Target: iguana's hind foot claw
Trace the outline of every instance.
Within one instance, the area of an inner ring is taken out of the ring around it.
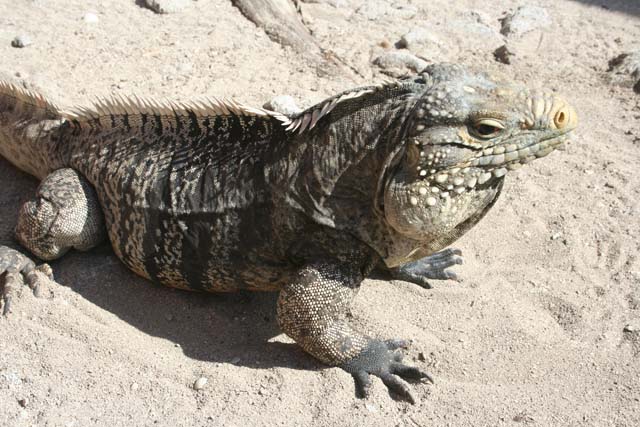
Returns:
[[[394,350],[399,347],[406,347],[406,342],[398,340],[381,341],[377,340],[371,340],[367,348],[354,358],[344,364],[342,368],[351,373],[355,381],[357,397],[364,398],[368,396],[371,386],[370,375],[378,376],[392,393],[396,394],[400,398],[414,404],[416,401],[409,385],[405,380],[424,380],[434,383],[433,378],[427,373],[416,367],[406,365],[402,363],[403,354]]]
[[[2,316],[6,316],[11,313],[14,301],[20,296],[26,284],[31,289],[36,297],[40,298],[49,296],[51,293],[51,284],[53,284],[53,273],[51,267],[47,264],[43,264],[36,266],[32,260],[21,253],[15,250],[5,246],[0,246],[0,304]]]
[[[461,251],[458,249],[449,248],[418,260],[410,263],[405,264],[392,270],[394,279],[406,281],[413,283],[425,288],[432,288],[427,279],[461,281],[457,274],[449,269],[450,267],[462,264]]]

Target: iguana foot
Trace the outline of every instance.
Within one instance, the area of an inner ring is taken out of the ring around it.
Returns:
[[[42,264],[37,267],[32,260],[15,250],[5,246],[0,246],[0,305],[2,308],[2,315],[7,316],[12,310],[12,303],[21,293],[25,284],[31,289],[36,297],[42,297],[46,295],[49,288],[53,281],[53,274],[51,268],[48,264]]]
[[[357,395],[362,398],[367,397],[371,386],[370,374],[379,377],[391,392],[395,393],[401,398],[413,404],[416,402],[409,385],[404,379],[420,380],[425,379],[433,383],[433,378],[427,373],[418,368],[401,363],[403,356],[401,352],[395,350],[401,347],[406,348],[406,342],[399,340],[390,340],[386,341],[376,340],[371,340],[365,349],[358,355],[345,363],[341,367],[352,375],[355,381]]]
[[[431,288],[428,279],[461,281],[455,272],[448,270],[449,267],[462,264],[461,250],[449,248],[431,255],[423,258],[417,261],[405,264],[392,270],[393,279],[401,280],[413,283],[425,288]]]

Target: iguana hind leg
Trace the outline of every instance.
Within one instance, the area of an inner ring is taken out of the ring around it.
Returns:
[[[339,263],[316,263],[301,269],[295,279],[282,290],[278,302],[278,321],[283,331],[291,337],[309,353],[326,364],[340,367],[352,374],[356,382],[357,394],[361,397],[367,396],[370,385],[369,375],[379,376],[389,389],[410,402],[415,402],[408,385],[402,378],[415,379],[432,378],[417,368],[401,364],[401,354],[395,352],[402,342],[396,340],[384,341],[368,337],[353,326],[349,318],[351,303],[363,278],[362,273],[350,266]]]
[[[16,228],[16,237],[23,246],[39,258],[46,260],[52,260],[60,257],[70,249],[87,250],[101,243],[107,237],[103,218],[95,192],[88,182],[73,169],[60,169],[47,176],[38,187],[35,197],[24,204],[20,211]],[[23,284],[29,285],[37,296],[44,293],[45,285],[51,285],[53,278],[51,268],[46,264],[36,265],[31,259],[17,251],[0,245],[0,293],[3,314],[8,314],[11,309],[11,303],[22,290]]]
[[[103,216],[95,192],[90,184],[73,169],[67,168],[54,171],[43,180],[37,190],[35,197],[24,204],[21,209],[16,228],[16,236],[19,242],[32,253],[43,260],[50,260],[58,258],[72,248],[84,251],[93,248],[104,240],[106,236]]]

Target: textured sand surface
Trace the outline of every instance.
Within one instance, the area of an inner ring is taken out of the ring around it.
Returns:
[[[277,330],[274,294],[200,295],[153,287],[124,268],[106,245],[88,253],[72,253],[52,264],[59,286],[53,288],[54,299],[38,299],[24,291],[13,316],[0,319],[0,425],[15,426],[204,426],[340,425],[359,426],[640,426],[640,332],[624,332],[625,325],[640,323],[640,96],[624,85],[611,84],[606,72],[608,61],[620,53],[640,49],[640,4],[636,1],[473,1],[423,0],[407,1],[321,0],[300,2],[301,14],[317,43],[336,66],[325,66],[276,43],[225,0],[190,1],[177,13],[159,15],[128,0],[0,1],[0,73],[34,85],[62,105],[90,102],[95,97],[118,93],[184,100],[203,94],[232,97],[258,107],[276,95],[289,94],[305,107],[341,90],[387,78],[372,61],[413,28],[426,28],[435,39],[423,45],[410,45],[408,50],[429,62],[458,62],[508,74],[531,86],[545,86],[560,91],[577,109],[582,123],[569,147],[508,176],[503,196],[485,219],[455,245],[463,250],[466,263],[457,268],[463,283],[434,282],[434,290],[424,290],[408,283],[367,280],[357,300],[354,314],[381,336],[413,339],[406,359],[432,372],[436,385],[415,384],[416,406],[392,400],[378,379],[369,400],[355,399],[352,377],[338,368],[327,368],[308,356]],[[0,244],[16,245],[11,236],[19,204],[30,196],[38,183],[0,158]],[[500,33],[500,18],[519,6],[534,3],[547,9],[551,24],[512,42]],[[510,66],[495,61],[492,52],[508,40],[516,54]],[[26,34],[33,43],[21,50],[10,46],[12,38]],[[201,376],[209,380],[199,392],[191,386]]]

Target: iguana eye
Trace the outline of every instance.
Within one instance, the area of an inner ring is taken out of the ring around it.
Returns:
[[[498,135],[504,128],[503,124],[497,120],[493,119],[479,119],[472,124],[471,128],[473,135],[481,139],[489,139],[494,137]]]

